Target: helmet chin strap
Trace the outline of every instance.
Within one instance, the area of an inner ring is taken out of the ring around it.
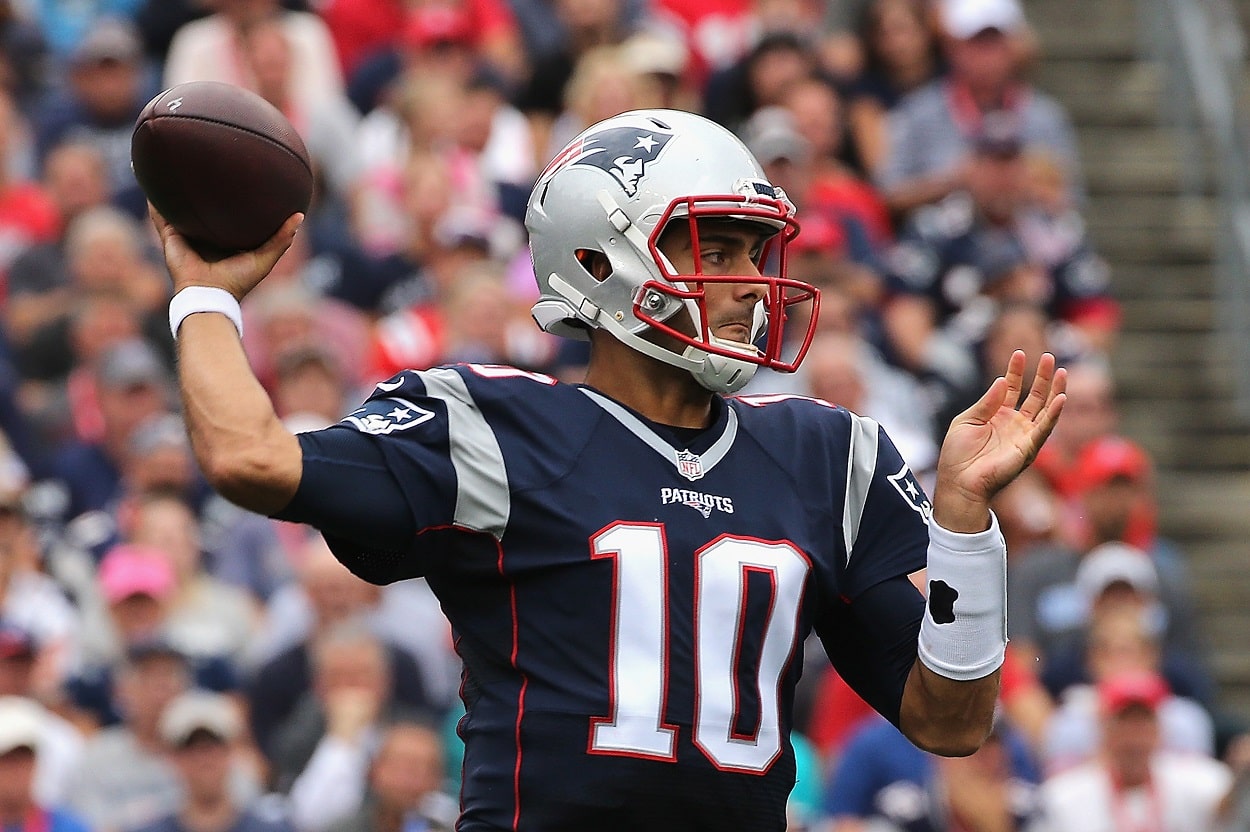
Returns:
[[[740,390],[752,379],[759,365],[751,361],[708,353],[690,345],[685,351],[684,355],[698,354],[703,356],[701,369],[690,371],[698,383],[706,389],[716,393],[731,394]],[[755,353],[756,348],[712,337],[711,342],[718,347],[748,353]]]
[[[659,361],[689,372],[702,387],[714,393],[731,394],[738,391],[748,383],[760,365],[748,360],[713,354],[692,345],[679,354],[631,332],[607,316],[602,316],[600,322],[615,338],[633,349]],[[713,337],[711,341],[715,346],[752,356],[757,355],[757,350],[752,346]]]

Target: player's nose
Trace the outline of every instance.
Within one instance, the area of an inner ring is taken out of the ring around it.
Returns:
[[[744,255],[734,270],[734,274],[741,276],[745,279],[734,284],[734,296],[736,300],[751,302],[759,301],[764,296],[764,288],[762,284],[751,279],[760,277],[761,273],[754,260],[749,255]]]

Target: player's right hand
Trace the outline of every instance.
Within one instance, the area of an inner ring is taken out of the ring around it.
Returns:
[[[301,213],[293,214],[273,236],[257,249],[240,253],[219,261],[209,262],[200,257],[164,217],[149,202],[149,213],[161,240],[164,257],[173,281],[175,292],[190,286],[205,286],[224,289],[240,301],[261,282],[291,245],[304,217]]]

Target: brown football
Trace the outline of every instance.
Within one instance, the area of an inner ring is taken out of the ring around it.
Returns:
[[[258,247],[271,237],[292,213],[308,211],[314,184],[311,162],[302,139],[282,112],[253,92],[225,83],[199,81],[182,84],[161,92],[146,105],[138,117],[132,137],[131,155],[134,174],[150,202],[202,255],[215,259]]]

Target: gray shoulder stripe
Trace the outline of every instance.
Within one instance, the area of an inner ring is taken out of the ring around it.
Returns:
[[[661,456],[668,458],[673,455],[673,449],[641,421],[626,409],[612,400],[593,390],[583,387],[578,387],[580,391],[611,415],[627,429]]]
[[[510,495],[505,463],[495,434],[476,406],[461,375],[450,369],[436,369],[418,373],[429,395],[444,402],[447,408],[451,460],[457,475],[457,492],[454,521],[459,526],[488,533],[497,539],[501,538],[507,526],[510,513]]]
[[[735,442],[738,430],[738,418],[736,412],[732,406],[727,406],[727,418],[725,430],[712,446],[702,455],[702,461],[705,470],[710,470],[726,456]]]
[[[857,537],[868,493],[875,471],[879,439],[879,424],[871,419],[850,414],[851,424],[849,442],[848,465],[843,517],[843,528],[847,563],[849,564]]]

